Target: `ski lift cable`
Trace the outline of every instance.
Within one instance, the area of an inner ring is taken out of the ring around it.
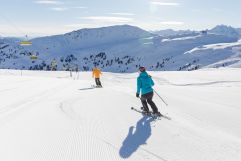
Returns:
[[[0,31],[0,38],[3,37],[1,38],[7,37],[6,34],[5,34]]]
[[[22,34],[20,35],[26,35],[26,33],[25,33],[11,21],[11,20],[1,13],[0,15],[2,18],[2,19],[6,21],[9,25],[10,26],[16,31],[20,33]]]
[[[0,15],[2,18],[3,19],[11,26],[11,27],[22,35],[26,35],[23,37],[27,37],[26,38],[25,42],[24,40],[20,42],[20,45],[24,46],[28,45],[32,45],[32,42],[28,40],[28,37],[26,33],[25,33],[18,27],[13,23],[11,22],[13,21],[9,21],[11,20],[4,15],[2,14]]]

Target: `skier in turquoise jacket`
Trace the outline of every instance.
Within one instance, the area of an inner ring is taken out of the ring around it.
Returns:
[[[159,110],[155,104],[152,99],[154,94],[152,86],[154,86],[154,82],[151,77],[146,71],[145,67],[141,66],[139,69],[140,74],[139,75],[137,79],[137,89],[136,96],[138,99],[141,93],[141,102],[143,106],[143,112],[148,113],[149,111],[149,109],[147,103],[151,106],[153,114],[155,114],[159,115],[161,113],[157,111]]]

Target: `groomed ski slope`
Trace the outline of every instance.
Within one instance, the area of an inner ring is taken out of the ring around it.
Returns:
[[[241,161],[241,69],[206,69],[192,72],[150,72],[156,84],[155,89],[170,106],[165,106],[155,94],[154,100],[163,114],[167,114],[172,120],[165,119],[154,121],[130,110],[132,106],[137,108],[141,106],[140,101],[135,97],[137,73],[129,74],[122,74],[104,73],[101,80],[104,88],[90,88],[94,83],[90,72],[79,73],[79,78],[74,72],[72,79],[67,72],[54,72],[26,71],[22,71],[6,70],[0,70],[0,161],[116,161],[120,160],[143,161],[149,160],[155,161]]]

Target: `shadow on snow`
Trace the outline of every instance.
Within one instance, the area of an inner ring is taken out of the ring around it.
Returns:
[[[119,155],[123,158],[129,158],[134,152],[138,150],[138,149],[141,145],[146,144],[146,142],[151,135],[151,122],[154,121],[153,119],[147,116],[143,116],[137,123],[134,132],[134,126],[131,126],[129,129],[128,135],[127,136],[124,141],[123,140],[122,146],[119,151]]]

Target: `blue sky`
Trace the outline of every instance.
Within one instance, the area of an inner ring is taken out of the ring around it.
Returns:
[[[27,34],[31,37],[64,33],[83,28],[91,28],[114,25],[127,24],[138,26],[147,30],[157,30],[170,28],[175,29],[186,29],[199,30],[211,28],[219,24],[224,24],[236,27],[241,27],[241,21],[240,17],[241,13],[241,0],[202,0],[198,1],[190,0],[0,0],[0,35],[5,36],[23,36]]]

